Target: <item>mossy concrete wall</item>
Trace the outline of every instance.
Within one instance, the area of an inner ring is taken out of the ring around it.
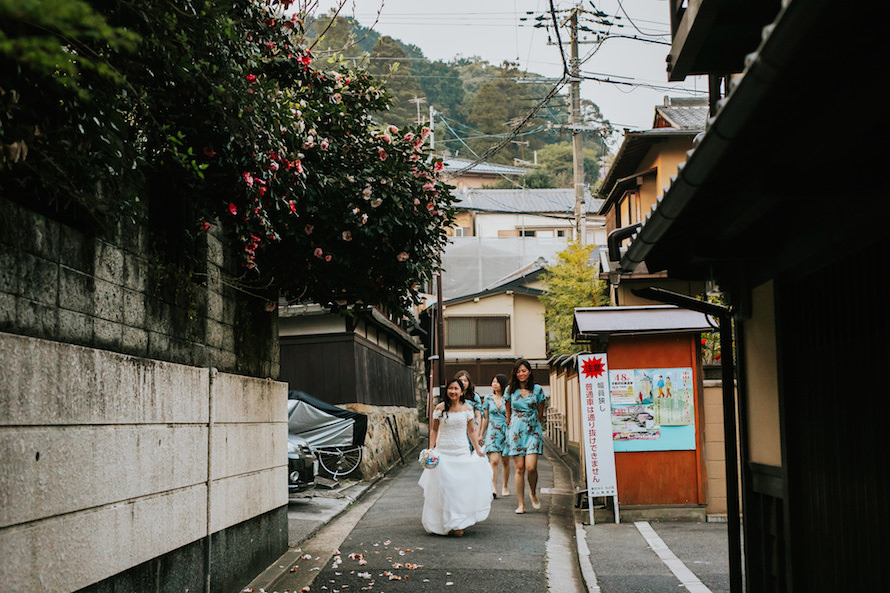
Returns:
[[[197,265],[187,271],[158,252],[147,227],[127,225],[101,235],[78,229],[0,198],[0,551],[5,586],[20,591],[204,591],[238,591],[287,548],[286,385],[272,380],[278,374],[277,315],[268,300],[235,289],[237,270],[217,233],[202,236]]]

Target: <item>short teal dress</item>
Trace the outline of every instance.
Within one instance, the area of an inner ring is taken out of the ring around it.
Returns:
[[[503,453],[506,446],[506,432],[507,428],[506,417],[506,401],[503,397],[499,407],[496,403],[493,396],[489,395],[485,397],[483,404],[483,415],[488,417],[488,423],[484,446],[484,452],[489,453],[495,452]]]
[[[531,392],[527,395],[513,394],[508,389],[504,397],[505,403],[509,402],[511,406],[511,419],[507,431],[506,456],[520,456],[543,453],[543,428],[538,419],[537,412],[538,403],[546,401],[546,397],[541,386],[536,384]]]

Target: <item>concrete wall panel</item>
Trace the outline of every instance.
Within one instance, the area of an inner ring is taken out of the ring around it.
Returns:
[[[283,465],[271,469],[214,480],[211,486],[211,532],[216,532],[240,523],[265,512],[288,504],[287,484],[287,466]]]
[[[11,334],[0,333],[0,356],[6,369],[0,376],[0,425],[114,424],[129,423],[206,423],[208,416],[208,373],[206,369],[138,358],[111,352]]]
[[[244,524],[287,505],[286,409],[287,387],[284,383],[217,372],[211,369],[157,361],[29,337],[0,333],[0,456],[0,548],[5,584],[14,590],[70,592],[118,575],[189,544],[198,544],[209,533]],[[213,471],[208,493],[208,464]]]
[[[216,479],[269,469],[286,464],[287,452],[287,422],[278,423],[244,424],[216,424],[213,428],[213,437],[212,476]]]
[[[207,426],[114,426],[37,427],[19,430],[0,428],[0,456],[3,460],[3,471],[0,475],[0,489],[3,493],[3,504],[0,508],[0,528],[166,491],[206,483]]]
[[[0,531],[0,556],[3,560],[4,586],[13,591],[46,592],[66,592],[75,591],[187,544],[206,535],[206,487],[202,485],[154,496],[53,517]]]

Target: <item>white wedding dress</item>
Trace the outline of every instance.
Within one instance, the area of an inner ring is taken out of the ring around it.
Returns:
[[[470,410],[443,413],[440,409],[434,411],[434,419],[439,418],[438,440],[436,448],[440,457],[439,465],[433,469],[425,469],[418,483],[424,490],[424,504],[422,516],[422,523],[425,531],[446,536],[451,530],[461,530],[488,518],[492,499],[492,472],[488,459],[470,451],[467,435],[467,423],[473,421],[474,413]]]

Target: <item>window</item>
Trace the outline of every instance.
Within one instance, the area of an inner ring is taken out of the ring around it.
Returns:
[[[449,317],[445,319],[446,325],[446,347],[457,348],[497,348],[510,346],[509,333],[509,317]]]

